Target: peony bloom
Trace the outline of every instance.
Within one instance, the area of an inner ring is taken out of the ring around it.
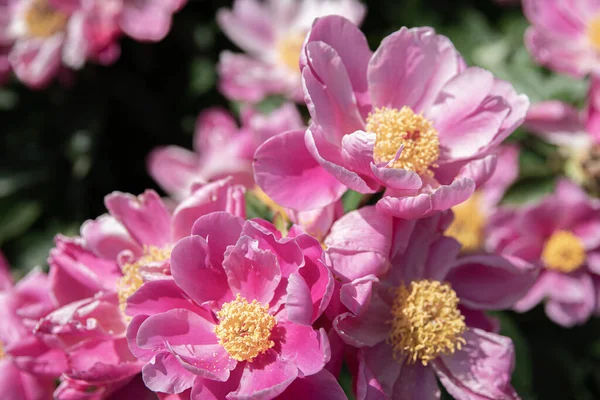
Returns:
[[[509,83],[496,79],[492,74],[479,68],[467,68],[463,60],[447,38],[437,34],[430,28],[403,29],[386,37],[376,52],[372,53],[363,34],[348,20],[333,15],[316,20],[306,40],[301,61],[306,101],[313,121],[307,131],[297,130],[275,136],[260,146],[255,155],[255,178],[259,186],[275,201],[287,207],[302,210],[318,208],[337,200],[347,188],[366,194],[386,189],[383,198],[376,203],[379,211],[407,219],[422,218],[450,208],[468,199],[479,183],[484,182],[495,169],[495,149],[524,119],[528,105],[527,96],[517,94]]]
[[[592,191],[598,193],[600,189],[600,79],[594,78],[591,83],[586,107],[581,111],[565,103],[558,101],[550,101],[542,102],[532,105],[527,115],[524,126],[531,132],[548,142],[557,146],[560,154],[566,159],[565,172],[572,180]]]
[[[466,253],[480,252],[484,247],[486,226],[489,220],[495,213],[507,189],[517,180],[519,173],[519,148],[515,145],[501,145],[497,152],[497,166],[491,177],[466,201],[452,208],[454,219],[444,234],[453,238],[462,245],[462,251]]]
[[[289,102],[268,115],[263,115],[248,107],[244,108],[241,114],[242,126],[238,127],[233,116],[226,111],[218,108],[212,108],[201,113],[198,118],[193,142],[194,152],[175,146],[159,147],[150,153],[147,164],[149,173],[166,192],[175,199],[180,201],[188,197],[191,186],[195,183],[204,183],[232,176],[236,182],[249,187],[254,185],[251,165],[256,148],[268,138],[278,133],[304,126],[301,116],[294,105]]]
[[[600,73],[600,1],[596,0],[585,1],[567,0],[523,0],[523,11],[532,25],[525,33],[525,42],[529,51],[538,63],[560,73],[564,73],[576,77],[581,77],[590,73]]]
[[[51,348],[42,340],[33,335],[33,329],[38,319],[46,315],[56,307],[48,293],[48,277],[39,269],[35,269],[13,286],[8,264],[0,253],[0,315],[2,315],[2,326],[0,330],[0,391],[3,399],[26,400],[45,400],[50,398],[54,389],[54,380],[58,378],[67,367],[66,358],[63,352]]]
[[[116,192],[106,197],[105,202],[110,214],[83,224],[80,238],[57,237],[56,246],[50,253],[50,284],[51,294],[60,308],[41,319],[36,328],[37,335],[68,354],[69,366],[55,395],[60,399],[69,399],[77,393],[100,397],[126,388],[141,370],[142,364],[129,350],[125,336],[126,330],[132,315],[126,315],[126,300],[147,281],[170,280],[170,255],[173,244],[182,237],[189,235],[194,221],[202,215],[215,211],[226,210],[244,216],[244,201],[242,188],[231,184],[231,180],[222,180],[199,188],[171,214],[155,192],[149,191],[138,197]]]
[[[236,0],[232,9],[220,9],[217,15],[217,20],[221,28],[230,39],[248,54],[238,54],[227,51],[222,52],[218,68],[220,76],[220,89],[229,98],[242,101],[257,102],[269,95],[279,94],[298,101],[302,100],[301,74],[299,68],[299,60],[303,41],[315,18],[331,14],[344,16],[359,25],[365,14],[365,7],[357,0],[269,0],[262,2],[258,0]]]
[[[501,215],[490,222],[488,244],[489,250],[517,257],[536,264],[543,268],[535,284],[523,299],[516,304],[515,309],[520,312],[525,312],[545,300],[546,315],[555,322],[566,327],[585,323],[598,308],[597,290],[600,286],[600,200],[590,198],[576,185],[566,180],[562,180],[557,183],[555,192],[539,202]]]
[[[72,69],[80,69],[88,59],[105,64],[111,64],[119,55],[119,48],[116,42],[119,32],[117,21],[120,8],[119,0],[92,0],[88,1],[54,0],[11,0],[0,6],[0,14],[4,14],[0,21],[0,43],[13,44],[7,58],[18,79],[34,89],[46,86],[57,74],[62,66]]]
[[[258,219],[247,221],[223,212],[203,216],[196,221],[190,236],[179,241],[173,249],[171,259],[172,281],[155,281],[147,283],[127,301],[127,312],[137,314],[130,323],[127,335],[132,352],[145,363],[142,370],[144,382],[151,390],[169,393],[179,393],[191,388],[191,399],[294,399],[298,398],[325,399],[345,399],[344,394],[332,374],[323,369],[330,357],[329,342],[323,329],[317,330],[312,326],[328,305],[335,284],[319,241],[293,228],[286,239],[268,222]]]
[[[440,213],[430,218],[413,221],[394,219],[377,212],[376,207],[366,207],[348,214],[335,223],[326,243],[333,262],[334,273],[342,282],[340,301],[348,309],[334,320],[334,328],[346,343],[359,349],[355,386],[357,399],[439,399],[440,393],[435,376],[455,399],[487,399],[506,400],[519,398],[510,384],[514,361],[513,345],[510,339],[494,333],[497,327],[483,312],[509,308],[529,289],[537,273],[535,268],[522,262],[493,255],[458,256],[461,245],[453,239],[441,235],[451,221],[451,213]]]

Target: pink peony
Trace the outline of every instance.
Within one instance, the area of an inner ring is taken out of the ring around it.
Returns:
[[[565,103],[558,101],[546,101],[532,105],[527,115],[524,126],[531,132],[548,142],[557,146],[560,154],[566,159],[565,172],[571,179],[595,192],[600,191],[600,79],[592,78],[586,107],[580,111]]]
[[[466,253],[472,253],[480,251],[484,248],[486,226],[491,217],[496,213],[507,189],[517,180],[519,173],[519,148],[515,145],[500,145],[497,152],[497,167],[489,179],[466,201],[452,208],[454,219],[444,234],[453,238],[462,245],[462,251]]]
[[[51,294],[60,308],[41,319],[36,328],[37,335],[68,354],[68,368],[63,377],[63,381],[55,395],[61,399],[70,399],[77,394],[97,398],[124,389],[141,370],[142,364],[129,350],[125,336],[126,330],[132,315],[127,315],[125,307],[127,299],[147,281],[170,280],[170,254],[173,244],[182,237],[188,236],[195,220],[202,215],[216,211],[225,210],[244,216],[245,209],[242,188],[231,184],[231,180],[222,180],[199,188],[170,214],[156,193],[150,190],[138,197],[116,192],[106,197],[105,202],[110,214],[83,224],[80,238],[56,237],[56,247],[51,252],[49,261],[50,267]]]
[[[528,49],[537,62],[557,72],[568,74],[575,77],[581,77],[590,73],[600,73],[600,1],[596,0],[583,1],[571,0],[523,0],[523,10],[532,25],[525,33],[525,42]]]
[[[308,130],[292,131],[273,137],[262,145],[255,154],[255,177],[258,185],[275,201],[287,207],[302,210],[318,208],[337,200],[347,188],[363,193],[375,193],[385,188],[384,196],[376,205],[380,211],[406,219],[422,218],[450,208],[468,199],[478,185],[486,180],[495,169],[495,148],[523,121],[529,103],[525,95],[517,95],[509,83],[497,79],[490,73],[479,68],[467,68],[463,60],[447,38],[437,34],[430,28],[402,29],[386,38],[374,54],[368,47],[366,39],[354,24],[342,17],[330,16],[316,20],[306,40],[301,61],[306,101],[313,121]]]
[[[543,268],[535,284],[523,299],[516,304],[515,309],[520,312],[525,312],[545,300],[546,315],[555,322],[566,327],[585,323],[594,313],[599,311],[597,294],[600,287],[600,200],[591,198],[576,185],[566,180],[562,180],[557,183],[555,192],[537,203],[505,213],[490,221],[490,232],[488,238],[488,248],[493,251],[517,257],[536,264]]]
[[[132,352],[146,363],[142,370],[144,381],[150,389],[168,393],[179,393],[191,388],[191,399],[293,399],[300,398],[323,399],[345,399],[344,394],[333,375],[323,369],[330,357],[329,343],[324,330],[317,330],[312,326],[329,303],[334,284],[327,260],[318,241],[293,227],[286,239],[268,222],[259,219],[247,221],[224,212],[203,216],[194,224],[192,235],[179,241],[172,251],[171,268],[174,280],[149,281],[127,301],[128,312],[136,315],[130,323],[127,335]]]
[[[512,340],[494,333],[497,325],[485,316],[484,311],[509,308],[526,292],[535,280],[537,269],[518,260],[489,255],[458,257],[461,245],[453,239],[441,235],[451,220],[451,213],[439,213],[435,216],[417,221],[394,219],[377,212],[376,207],[366,207],[348,214],[335,223],[326,242],[333,264],[334,273],[342,282],[340,300],[347,309],[334,320],[335,329],[346,343],[359,349],[355,386],[357,399],[438,399],[440,394],[435,376],[455,399],[482,399],[506,400],[519,398],[510,384],[514,361]]]
[[[263,1],[255,0],[234,0],[233,9],[220,9],[217,15],[217,20],[221,28],[230,39],[247,54],[239,54],[223,51],[218,68],[221,77],[220,89],[229,98],[242,101],[257,102],[269,95],[279,94],[298,101],[302,101],[302,91],[299,61],[303,41],[314,19],[329,14],[343,15],[359,25],[366,11],[364,6],[357,0],[310,0],[292,1],[270,0]]]
[[[59,350],[52,349],[41,339],[33,335],[33,329],[38,319],[46,315],[56,307],[48,293],[48,277],[40,270],[36,268],[14,286],[10,273],[9,267],[4,257],[0,253],[0,315],[2,315],[2,325],[0,329],[0,391],[3,399],[18,400],[40,400],[49,399],[54,389],[54,380],[60,376],[67,367],[65,354]]]
[[[44,87],[57,75],[62,65],[71,69],[80,69],[89,59],[105,64],[111,64],[119,55],[119,49],[116,40],[119,34],[117,20],[119,9],[119,0],[92,0],[88,1],[58,0],[8,0],[0,9],[0,43],[13,44],[7,58],[16,76],[24,83],[34,88]]]
[[[286,104],[268,115],[263,115],[248,107],[244,108],[241,113],[242,126],[238,127],[233,116],[226,111],[219,108],[212,108],[201,113],[198,118],[193,142],[194,152],[175,146],[158,147],[148,157],[148,169],[150,174],[167,193],[179,201],[188,197],[190,188],[194,183],[204,183],[230,176],[237,182],[249,187],[254,185],[251,165],[256,148],[268,138],[278,133],[304,126],[301,116],[293,104]]]

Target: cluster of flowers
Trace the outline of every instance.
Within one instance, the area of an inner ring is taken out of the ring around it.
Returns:
[[[213,108],[199,115],[194,145],[196,152],[172,146],[155,149],[148,158],[148,171],[171,198],[167,204],[151,189],[139,196],[115,192],[104,199],[109,213],[84,223],[79,237],[58,236],[49,258],[49,274],[34,270],[14,286],[4,261],[0,270],[0,307],[5,320],[0,329],[0,391],[9,399],[103,399],[346,399],[337,379],[344,364],[353,377],[352,389],[357,399],[440,399],[438,380],[456,400],[519,399],[510,383],[515,354],[510,338],[499,335],[499,324],[486,311],[512,309],[524,312],[544,300],[548,317],[565,327],[584,322],[600,308],[600,202],[581,188],[597,177],[599,84],[592,81],[588,106],[582,113],[556,101],[532,106],[506,82],[479,68],[468,66],[450,41],[430,28],[403,28],[386,37],[374,53],[358,26],[366,9],[355,0],[260,1],[236,0],[233,10],[223,10],[216,16],[223,29],[247,54],[223,53],[219,67],[222,93],[233,99],[254,102],[276,93],[291,100],[267,116],[248,103],[241,109],[241,127],[227,111]],[[597,20],[588,18],[600,11],[600,1],[575,2],[567,9],[560,0],[525,0],[524,7],[533,25],[525,39],[536,58],[560,72],[592,73],[599,52]],[[521,123],[572,154],[582,180],[560,179],[553,194],[519,208],[500,204],[504,194],[518,177],[518,147],[502,143]],[[258,218],[246,220],[246,201],[252,199],[268,206],[273,222]],[[361,207],[344,213],[342,197],[349,189],[362,195]],[[312,118],[307,128],[294,102],[304,101]],[[575,37],[581,48],[566,58],[569,47]],[[51,10],[54,19],[67,27],[67,18]],[[127,33],[124,15],[118,12],[121,29]],[[161,15],[165,24],[175,5]]]
[[[8,80],[12,71],[20,81],[33,88],[44,87],[63,70],[72,69],[80,69],[88,60],[106,65],[116,62],[120,54],[118,38],[124,34],[140,41],[158,41],[164,38],[170,29],[172,14],[179,10],[188,0],[1,0],[0,5],[0,84]]]

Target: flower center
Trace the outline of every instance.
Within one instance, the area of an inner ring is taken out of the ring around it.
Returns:
[[[464,318],[458,309],[459,299],[449,284],[436,281],[422,280],[412,282],[408,288],[403,285],[396,289],[396,296],[392,308],[391,330],[387,342],[392,346],[395,359],[400,354],[407,357],[408,362],[413,363],[418,360],[425,366],[441,354],[448,355],[460,349],[466,342],[462,335],[466,329]]]
[[[276,47],[280,62],[291,71],[300,72],[299,67],[299,61],[303,43],[306,35],[305,32],[297,32],[288,35],[278,41]]]
[[[588,38],[591,43],[596,49],[596,50],[600,50],[600,14],[591,19],[591,20],[587,27],[587,34]]]
[[[220,323],[215,327],[215,334],[219,340],[219,344],[222,345],[231,357],[239,361],[247,361],[252,362],[254,358],[263,353],[274,346],[274,342],[270,338],[272,330],[276,323],[275,318],[268,313],[268,305],[262,306],[255,299],[250,303],[238,293],[236,300],[223,304],[221,309],[217,314]]]
[[[0,341],[0,360],[6,357],[6,354],[4,350],[4,345],[2,341]]]
[[[132,263],[125,264],[122,268],[123,275],[117,284],[119,303],[122,312],[125,313],[126,303],[127,299],[137,291],[142,285],[144,281],[140,273],[140,268],[146,266],[158,263],[162,263],[170,258],[171,251],[171,247],[163,248],[159,248],[155,246],[144,246],[143,254],[139,259]]]
[[[409,107],[405,106],[399,110],[385,107],[376,109],[368,116],[366,130],[376,134],[376,140],[373,152],[374,160],[379,163],[390,163],[391,167],[404,169],[427,175],[434,175],[428,168],[438,166],[434,163],[439,159],[439,141],[438,134],[431,121],[416,113]],[[401,154],[397,155],[401,148]]]
[[[581,241],[572,233],[568,231],[556,231],[547,241],[543,249],[541,258],[544,263],[546,268],[566,273],[572,272],[578,269],[584,263],[586,256],[585,249]]]
[[[49,37],[59,32],[63,31],[67,24],[68,20],[68,16],[50,5],[47,0],[32,0],[31,4],[25,14],[25,22],[29,35],[35,37]]]
[[[482,248],[483,242],[483,233],[486,220],[485,216],[481,211],[481,193],[475,192],[468,200],[452,208],[454,215],[454,219],[452,223],[445,232],[445,235],[452,237],[460,243],[464,252],[473,252]]]

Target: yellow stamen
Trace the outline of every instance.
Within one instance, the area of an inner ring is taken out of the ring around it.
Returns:
[[[445,235],[455,238],[462,246],[463,252],[474,252],[480,250],[483,244],[483,236],[486,219],[482,212],[481,197],[481,193],[475,192],[468,200],[452,208],[454,215],[454,219],[452,223],[445,232]]]
[[[449,284],[436,281],[422,280],[420,281],[412,282],[408,288],[403,285],[396,289],[396,296],[392,308],[391,331],[387,341],[392,347],[396,359],[406,356],[409,363],[414,363],[418,360],[425,366],[441,354],[448,355],[460,349],[466,342],[462,335],[466,329],[464,318],[458,309],[459,299]]]
[[[49,37],[64,30],[68,21],[68,16],[51,6],[47,0],[32,0],[31,4],[27,10],[24,17],[27,30],[29,35],[35,37]]]
[[[220,323],[215,327],[215,334],[219,340],[219,344],[222,345],[231,357],[239,361],[247,361],[252,362],[254,358],[263,353],[274,346],[274,342],[270,338],[272,330],[276,323],[275,318],[268,313],[268,305],[262,306],[255,299],[250,303],[238,293],[236,300],[223,304],[221,309],[217,314]]]
[[[273,216],[273,221],[278,230],[280,230],[285,237],[287,235],[288,227],[290,221],[289,217],[286,212],[284,207],[283,207],[274,201],[259,187],[255,186],[251,191],[254,196],[261,202],[272,212]]]
[[[589,23],[587,27],[587,36],[592,45],[597,49],[595,50],[600,50],[600,14],[592,18]]]
[[[438,167],[435,163],[439,157],[439,141],[438,134],[431,122],[419,114],[415,114],[410,107],[404,106],[400,110],[385,107],[376,109],[367,119],[366,131],[377,134],[373,154],[374,160],[379,163],[387,163],[392,161],[391,167],[409,170],[425,175],[432,176],[433,174],[429,167]],[[393,162],[400,147],[404,147],[401,154],[397,160]]]
[[[122,268],[123,276],[117,284],[119,303],[122,312],[125,312],[126,304],[127,299],[137,291],[142,285],[144,281],[140,273],[140,268],[146,266],[157,263],[161,263],[170,258],[171,251],[171,247],[163,248],[159,248],[155,246],[144,246],[143,255],[133,263],[125,264]]]
[[[6,354],[4,350],[4,345],[2,341],[0,341],[0,360],[4,358],[5,356],[6,358]]]
[[[581,267],[585,260],[586,256],[585,249],[581,240],[572,233],[568,231],[556,231],[547,241],[543,249],[541,258],[544,263],[546,268],[566,273],[572,272]]]
[[[283,65],[292,71],[300,72],[299,61],[303,43],[305,38],[305,32],[295,32],[279,40],[276,46],[280,61]]]

